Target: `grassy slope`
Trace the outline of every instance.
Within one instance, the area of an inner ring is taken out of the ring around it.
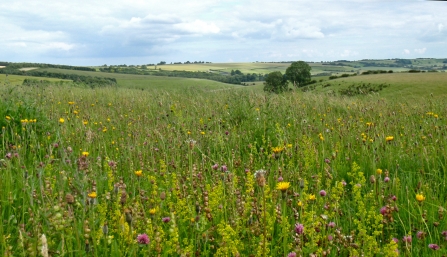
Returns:
[[[345,88],[353,84],[367,84],[369,83],[378,85],[384,83],[390,86],[381,91],[380,95],[384,97],[394,98],[407,97],[420,97],[425,95],[427,96],[431,94],[436,95],[443,95],[447,94],[447,73],[441,72],[436,73],[396,73],[388,74],[362,75],[353,77],[343,78],[323,82],[317,84],[317,92],[323,92],[336,91],[340,89]],[[328,83],[332,84],[332,86],[324,88],[320,85]]]
[[[124,87],[140,89],[144,89],[149,87],[155,89],[166,89],[168,88],[173,89],[186,86],[189,87],[194,86],[198,86],[211,89],[218,89],[232,87],[239,87],[236,85],[232,85],[209,80],[170,77],[154,76],[139,75],[127,74],[111,73],[95,72],[84,71],[70,70],[66,70],[51,68],[46,69],[40,69],[50,72],[58,72],[70,74],[76,74],[88,76],[109,77],[117,79],[119,85]]]

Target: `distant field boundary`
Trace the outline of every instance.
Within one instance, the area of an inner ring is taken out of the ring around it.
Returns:
[[[21,71],[28,71],[38,69],[38,67],[27,67],[29,68],[24,68],[18,69]]]

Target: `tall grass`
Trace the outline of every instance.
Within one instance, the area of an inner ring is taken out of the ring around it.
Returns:
[[[394,101],[376,96],[365,99],[332,97],[309,93],[293,92],[289,94],[275,95],[238,90],[212,91],[187,87],[183,91],[139,90],[116,88],[87,89],[62,86],[31,87],[6,85],[2,88],[0,186],[1,213],[0,252],[5,256],[41,256],[44,248],[41,235],[45,235],[50,256],[238,256],[321,256],[428,256],[445,255],[447,246],[446,193],[447,102],[443,99],[427,98],[418,102]]]

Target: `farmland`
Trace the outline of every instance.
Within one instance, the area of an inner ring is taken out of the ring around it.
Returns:
[[[446,171],[447,123],[446,72],[376,74],[351,76],[329,80],[327,76],[315,77],[318,81],[310,91],[296,89],[279,95],[263,93],[261,81],[251,86],[231,85],[209,80],[46,68],[38,68],[42,70],[117,79],[116,86],[90,87],[53,78],[34,78],[33,83],[22,85],[27,76],[1,74],[0,100],[1,150],[0,211],[3,223],[0,232],[0,252],[5,256],[41,256],[45,248],[53,256],[294,256],[381,256],[442,256],[447,254],[447,200]],[[285,70],[289,63],[254,64],[190,64],[183,66],[191,71],[212,69],[227,72],[237,69],[244,73]],[[369,67],[311,64],[314,74],[335,70],[334,74],[370,69]],[[340,90],[364,84],[387,86],[375,93],[343,95]],[[173,65],[162,65],[162,69],[181,69]],[[439,64],[420,61],[422,66]]]

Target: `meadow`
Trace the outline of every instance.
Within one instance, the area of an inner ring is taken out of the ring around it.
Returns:
[[[8,78],[18,83],[4,80],[0,88],[0,159],[0,209],[2,224],[0,228],[0,251],[3,256],[390,256],[445,256],[447,252],[446,192],[447,100],[443,74],[426,73],[422,74],[390,74],[361,76],[332,80],[333,85],[324,89],[320,84],[311,92],[292,91],[280,95],[263,93],[259,86],[245,87],[200,80],[140,76],[139,83],[133,75],[115,74],[119,86],[92,89],[58,82],[20,86],[20,76]],[[346,97],[326,92],[352,83],[387,83],[392,84],[377,94]],[[420,77],[395,77],[398,75],[416,75]]]

